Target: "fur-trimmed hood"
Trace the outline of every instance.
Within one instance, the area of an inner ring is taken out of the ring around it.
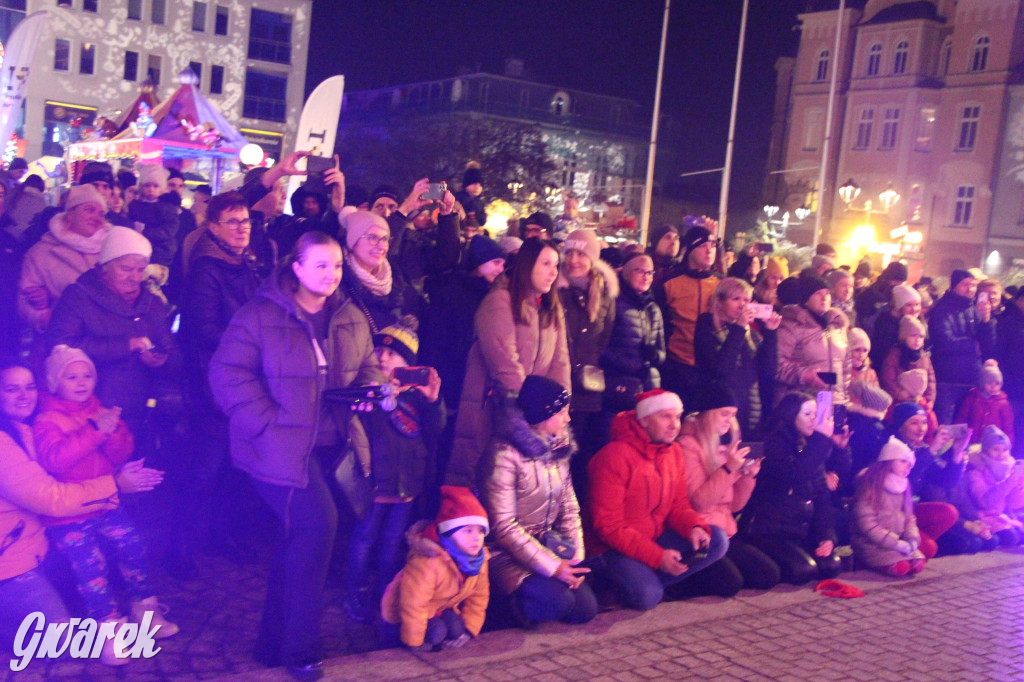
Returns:
[[[510,406],[496,417],[494,426],[495,446],[500,447],[502,443],[507,443],[520,452],[524,458],[553,461],[570,458],[578,449],[570,431],[567,427],[563,436],[553,441],[549,441],[537,433],[526,421],[521,410],[514,406]]]
[[[602,260],[598,260],[594,264],[590,275],[601,279],[603,283],[602,291],[605,296],[614,300],[619,296],[620,290],[619,278],[609,264]],[[555,286],[559,289],[565,289],[571,286],[563,268],[560,267],[558,279]]]

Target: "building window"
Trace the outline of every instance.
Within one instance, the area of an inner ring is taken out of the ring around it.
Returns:
[[[94,13],[98,12],[98,0],[83,0],[83,11],[88,12]]]
[[[893,74],[904,74],[907,70],[909,51],[909,42],[906,40],[900,40],[897,44],[895,52]]]
[[[205,32],[206,28],[207,4],[206,2],[193,1],[192,16],[192,30],[195,32]]]
[[[908,202],[908,222],[921,222],[922,218],[923,192],[923,187],[919,184],[912,185]]]
[[[90,75],[94,74],[96,51],[96,45],[93,43],[83,43],[80,49],[80,61],[79,70],[80,74]]]
[[[229,7],[222,5],[217,5],[215,19],[215,35],[225,36],[228,34],[229,14]]]
[[[822,49],[818,55],[817,66],[815,76],[815,82],[821,82],[827,80],[830,60],[830,51],[826,49]]]
[[[125,51],[124,68],[124,80],[131,81],[136,81],[138,76],[139,53],[132,51]]]
[[[291,17],[285,14],[252,8],[251,15],[248,58],[284,64],[290,64]]]
[[[195,75],[197,80],[195,84],[198,88],[201,84],[202,70],[202,62],[190,61],[188,67]]]
[[[127,9],[127,18],[131,20],[142,20],[142,0],[128,0]]]
[[[569,115],[571,106],[571,100],[569,94],[563,91],[560,91],[555,93],[549,106],[551,113],[560,117]]]
[[[989,36],[982,36],[975,40],[972,55],[969,71],[973,72],[978,72],[986,70],[990,44],[991,42]]]
[[[56,3],[58,7],[63,7],[72,8],[72,0],[57,0],[57,3]]]
[[[876,43],[869,47],[866,74],[868,76],[877,76],[880,71],[882,52],[882,46]]]
[[[805,131],[803,147],[804,151],[814,151],[818,149],[822,138],[823,112],[819,109],[814,109],[806,112],[805,117]]]
[[[900,108],[886,108],[884,112],[882,135],[879,149],[892,149],[896,146],[898,137],[898,130],[900,115]]]
[[[147,77],[153,82],[154,86],[158,86],[160,82],[162,59],[159,55],[149,54],[147,60]]]
[[[947,39],[944,43],[940,55],[940,61],[939,72],[940,76],[944,77],[948,75],[951,63],[953,44],[952,39]]]
[[[151,20],[153,24],[161,25],[165,23],[166,7],[166,0],[152,0],[151,13]]]
[[[861,110],[859,119],[857,125],[856,137],[854,149],[867,149],[870,145],[871,136],[874,114],[874,108],[866,108]]]
[[[936,118],[936,108],[922,108],[919,112],[916,140],[915,141],[915,150],[919,151],[930,152],[932,148],[932,143]]]
[[[957,190],[957,195],[954,210],[954,215],[953,224],[957,226],[969,226],[973,210],[973,205],[975,193],[975,188],[972,186],[959,186]]]
[[[70,71],[70,40],[59,39],[55,39],[54,66],[54,71]]]
[[[980,118],[980,106],[965,106],[962,111],[958,128],[959,134],[955,151],[972,151],[975,146]]]
[[[280,122],[285,122],[286,107],[287,76],[262,72],[249,69],[246,73],[245,91],[242,116]]]
[[[211,65],[210,82],[210,94],[222,94],[223,90],[224,71],[224,67],[220,65]]]

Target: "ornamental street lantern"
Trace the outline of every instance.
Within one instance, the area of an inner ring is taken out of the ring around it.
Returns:
[[[842,201],[848,206],[858,197],[861,192],[860,186],[856,184],[852,178],[851,178],[838,189],[838,192]]]
[[[890,184],[887,189],[880,193],[879,198],[886,212],[888,212],[901,198],[900,194],[894,190]]]

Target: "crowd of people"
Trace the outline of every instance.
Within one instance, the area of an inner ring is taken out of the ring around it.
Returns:
[[[215,194],[196,186],[186,209],[181,172],[150,163],[116,173],[105,162],[89,162],[58,206],[39,205],[35,181],[12,173],[1,188],[0,340],[7,357],[0,366],[0,629],[6,638],[34,610],[57,622],[74,613],[125,628],[149,612],[161,638],[179,631],[150,585],[154,564],[188,580],[202,551],[243,550],[261,539],[258,517],[276,520],[267,595],[254,656],[303,680],[320,676],[319,622],[333,556],[342,556],[348,618],[380,627],[382,641],[426,651],[462,647],[491,620],[528,627],[544,621],[587,623],[604,607],[650,610],[663,600],[830,579],[857,565],[897,577],[917,574],[936,555],[976,552],[1024,543],[1024,444],[1024,365],[1013,360],[1024,343],[1024,296],[973,270],[954,270],[942,296],[928,277],[908,284],[908,266],[895,260],[875,274],[868,261],[843,265],[824,243],[802,270],[756,244],[731,251],[711,218],[693,216],[652,230],[650,243],[608,246],[581,222],[573,197],[559,217],[539,212],[512,222],[500,240],[486,234],[482,169],[468,166],[461,191],[430,198],[426,177],[404,195],[392,186],[348,187],[339,167],[307,177],[284,214],[285,185],[303,154],[296,152],[271,168],[249,170],[240,189]],[[175,531],[168,553],[153,557],[123,498],[165,485],[175,479]],[[101,657],[109,665],[129,664],[109,640]],[[63,559],[58,577],[46,551]]]

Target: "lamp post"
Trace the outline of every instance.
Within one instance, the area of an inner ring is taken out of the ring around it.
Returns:
[[[875,228],[871,223],[870,215],[888,215],[900,200],[901,196],[890,183],[877,197],[881,205],[882,210],[875,210],[872,199],[865,200],[863,207],[859,208],[853,206],[853,202],[861,195],[862,188],[851,178],[836,190],[845,205],[845,211],[854,211],[866,213],[867,219],[866,223],[860,225],[855,229],[851,239],[853,245],[883,253],[886,261],[894,254],[890,245],[889,250],[884,249],[884,245],[877,244],[875,240]],[[889,234],[894,239],[899,239],[899,246],[898,253],[902,256],[906,237],[908,233],[905,223]]]

